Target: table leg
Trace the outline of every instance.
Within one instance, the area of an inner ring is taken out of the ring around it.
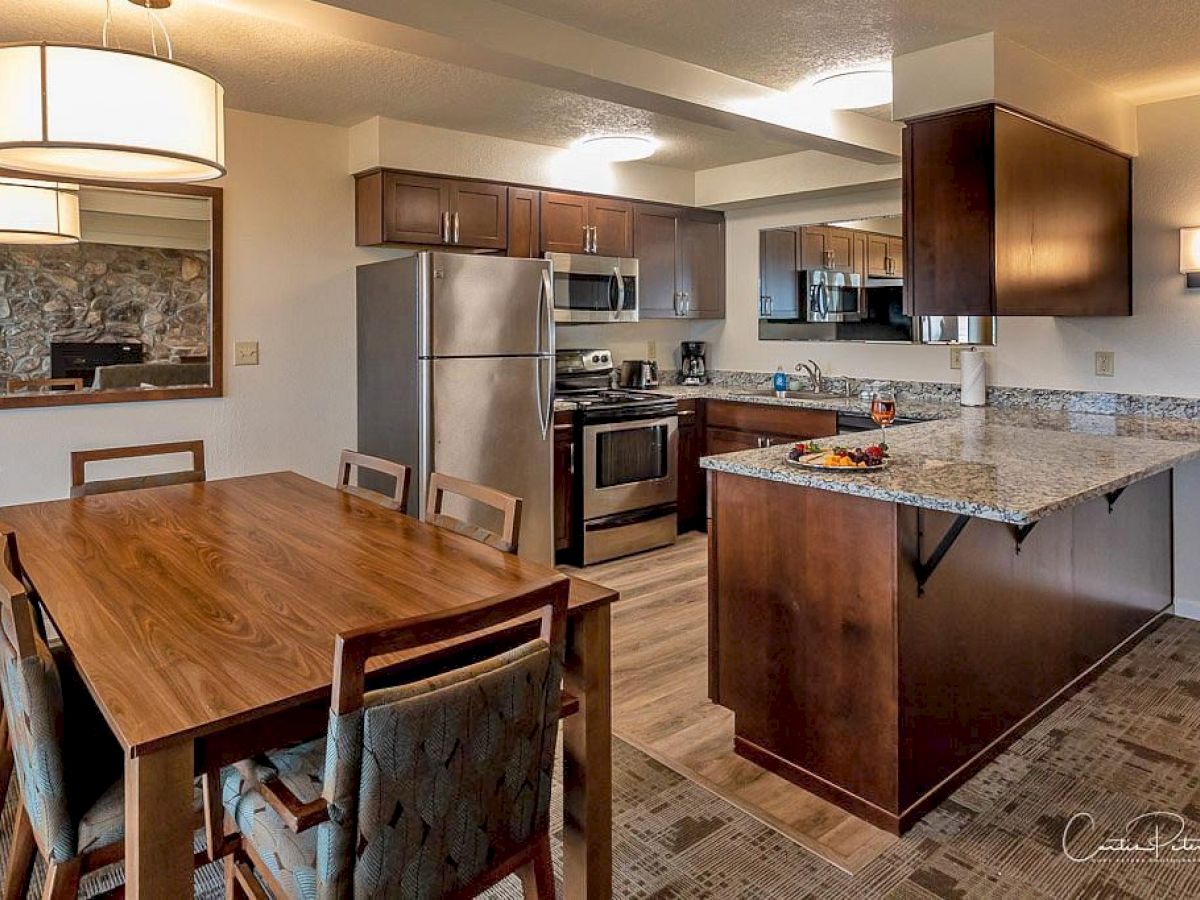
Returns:
[[[126,898],[177,900],[193,895],[193,787],[194,745],[189,741],[140,756],[127,757],[125,763],[125,792]]]
[[[612,779],[610,610],[607,605],[592,609],[568,621],[565,678],[566,689],[580,699],[580,712],[564,721],[564,852],[564,894],[567,900],[609,900],[612,894]]]

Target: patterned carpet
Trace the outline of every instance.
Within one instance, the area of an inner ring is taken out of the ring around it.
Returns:
[[[761,823],[622,742],[614,745],[614,898],[718,898],[798,900],[802,898],[1022,898],[1200,898],[1200,622],[1172,619],[1031,731],[927,817],[890,850],[853,877],[819,859]],[[1155,810],[1180,814],[1196,849],[1158,858],[1139,852],[1117,861],[1073,862],[1062,851],[1063,828],[1074,813],[1094,814],[1099,837],[1078,849],[1094,848],[1101,838],[1122,833],[1129,819]],[[196,897],[221,897],[220,871],[210,867],[198,873]],[[519,898],[520,886],[512,878],[486,895],[490,898]],[[0,850],[6,850],[12,814],[11,804],[0,824]],[[119,882],[118,869],[85,886],[90,891]],[[561,810],[556,802],[554,829],[561,828]]]

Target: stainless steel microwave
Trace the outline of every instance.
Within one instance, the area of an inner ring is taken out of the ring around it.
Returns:
[[[860,274],[831,269],[812,269],[799,272],[801,296],[804,298],[807,322],[825,323],[858,322],[864,317],[865,296],[862,289],[862,283]]]
[[[579,323],[638,322],[638,260],[632,259],[576,254],[546,253],[544,257],[551,262],[553,285],[554,317],[556,322]]]

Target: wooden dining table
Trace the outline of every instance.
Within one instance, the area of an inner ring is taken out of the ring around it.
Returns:
[[[566,577],[551,568],[516,557],[290,472],[284,472],[0,508],[0,522],[15,531],[17,561],[125,753],[126,893],[131,898],[180,898],[192,895],[193,777],[240,759],[323,733],[328,716],[335,636],[340,632],[468,603],[501,593],[538,588]],[[564,688],[579,699],[579,712],[564,721],[563,788],[564,893],[568,898],[608,898],[611,894],[611,780],[610,609],[617,592],[571,578]],[[373,661],[370,677],[392,679],[480,648],[436,647],[433,655],[396,654]]]

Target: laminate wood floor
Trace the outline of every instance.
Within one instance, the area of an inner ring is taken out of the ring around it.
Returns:
[[[613,730],[616,735],[663,764],[699,784],[847,872],[854,873],[897,843],[898,839],[733,753],[733,715],[707,700],[707,566],[706,535],[688,533],[672,547],[577,570],[588,579],[619,590],[623,600],[612,609]]]

